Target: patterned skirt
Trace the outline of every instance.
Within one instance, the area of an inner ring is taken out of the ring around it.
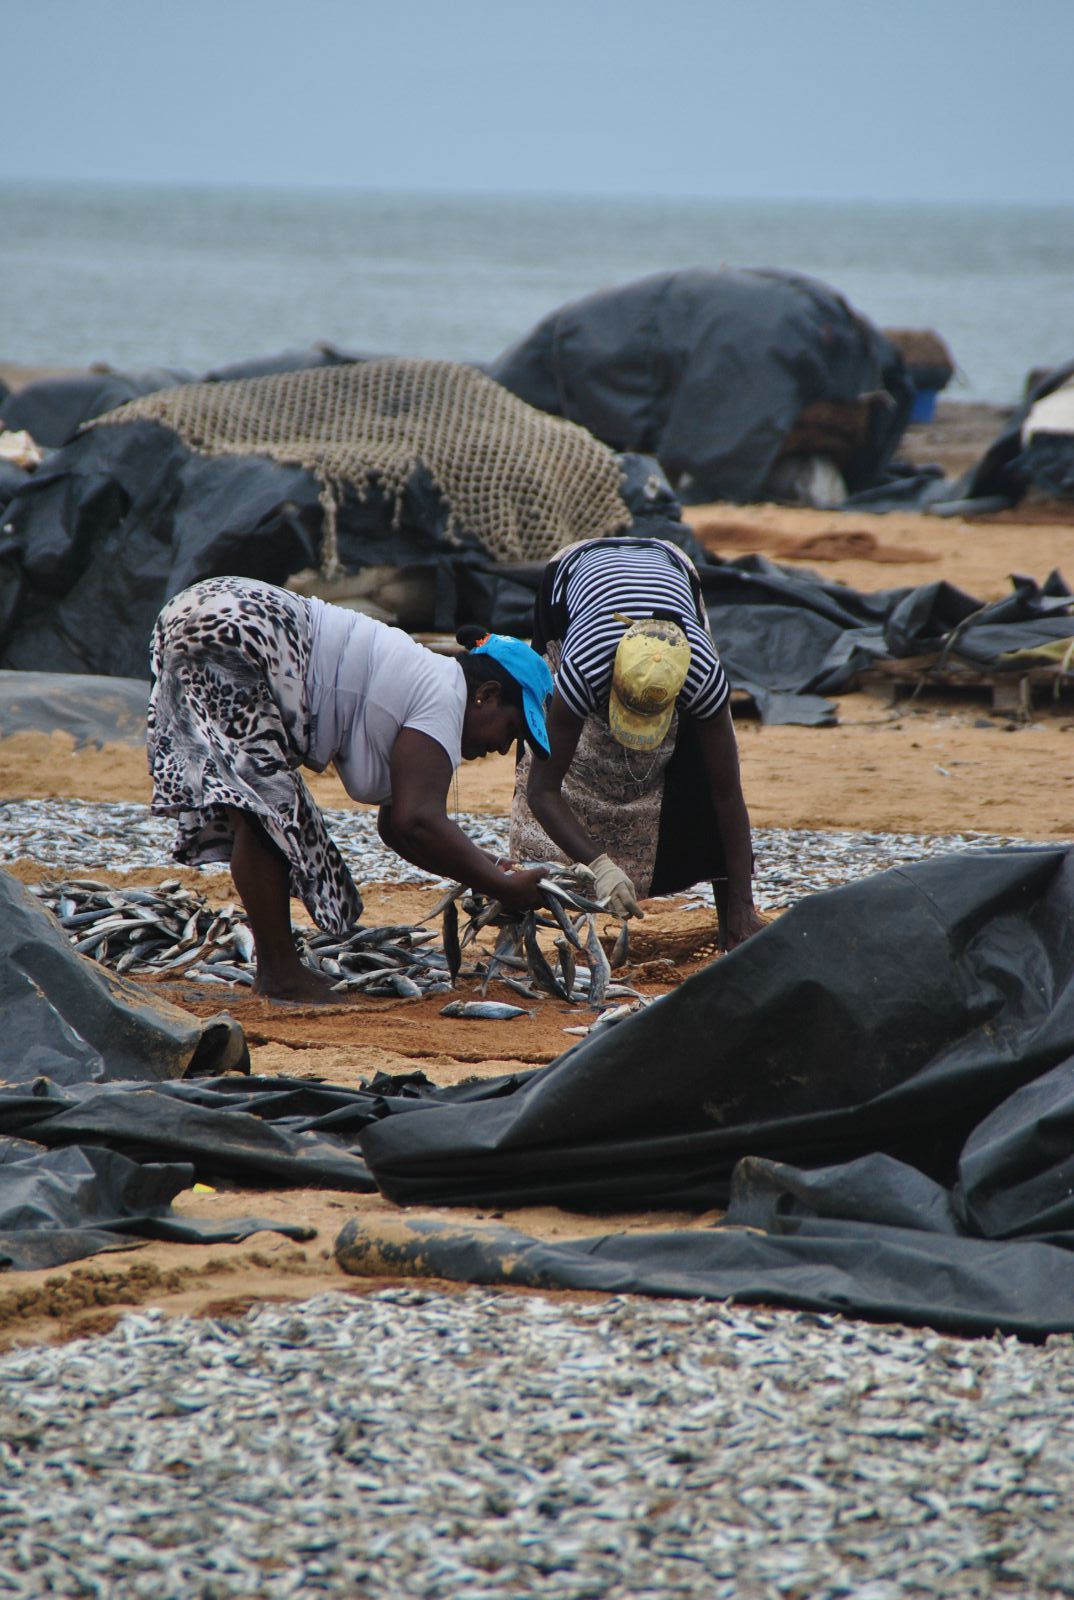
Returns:
[[[152,812],[177,818],[176,859],[191,864],[230,860],[234,836],[227,810],[234,808],[253,817],[290,864],[291,893],[302,900],[317,926],[342,936],[358,922],[363,908],[361,897],[312,797],[297,770],[308,754],[309,736],[305,683],[309,654],[309,612],[302,598],[266,583],[224,576],[199,583],[171,599],[159,615],[152,638],[147,753],[154,789]]]

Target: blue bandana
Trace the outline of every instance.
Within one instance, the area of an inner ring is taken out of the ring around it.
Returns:
[[[487,654],[504,668],[522,689],[523,707],[528,739],[539,757],[546,758],[550,751],[545,719],[545,706],[553,691],[552,676],[543,658],[522,640],[501,634],[490,634],[470,651],[471,655]]]

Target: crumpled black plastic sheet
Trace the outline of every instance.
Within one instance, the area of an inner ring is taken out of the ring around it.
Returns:
[[[248,1068],[249,1055],[241,1029],[228,1015],[202,1019],[151,995],[148,990],[77,954],[56,919],[10,873],[0,872],[0,1083],[26,1084],[44,1075],[60,1085],[107,1079],[162,1079]]]
[[[415,1108],[431,1096],[447,1095],[466,1102],[513,1091],[519,1081],[511,1076],[438,1092],[420,1072],[391,1078],[378,1074],[364,1090],[291,1079],[228,1075],[206,1080],[80,1083],[60,1086],[45,1077],[25,1086],[0,1084],[0,1269],[49,1267],[146,1238],[207,1243],[235,1241],[265,1228],[299,1240],[312,1236],[307,1227],[255,1216],[212,1223],[191,1221],[170,1210],[174,1195],[198,1180],[210,1184],[231,1181],[264,1188],[310,1187],[374,1193],[377,1188],[354,1142],[360,1129],[384,1115]]]
[[[729,1207],[725,1226],[539,1244],[509,1230],[419,1223],[355,1219],[336,1251],[347,1270],[403,1270],[419,1261],[424,1272],[467,1280],[711,1297],[849,1312],[966,1332],[1012,1331],[1027,1336],[1074,1329],[1074,855],[1060,846],[952,854],[804,900],[753,939],[640,1012],[585,1039],[543,1070],[438,1090],[417,1074],[377,1078],[365,1088],[228,1074],[205,1080],[12,1085],[0,1091],[0,1134],[48,1148],[106,1148],[138,1163],[179,1163],[199,1178],[379,1191],[398,1203],[503,1209],[541,1202],[591,1212]]]
[[[996,1327],[1022,1332],[1074,1329],[1074,1149],[1068,1136],[1074,1108],[1074,854],[1058,847],[957,854],[898,870],[801,902],[755,938],[632,1018],[592,1035],[510,1095],[481,1105],[432,1107],[369,1125],[359,1142],[382,1192],[400,1204],[461,1204],[500,1208],[547,1202],[597,1212],[667,1207],[702,1210],[730,1204],[731,1229],[575,1243],[567,1286],[608,1287],[598,1272],[587,1280],[577,1262],[593,1254],[630,1264],[615,1285],[656,1293],[705,1293],[845,1309],[968,1330]]]
[[[126,1249],[146,1238],[206,1244],[238,1241],[260,1230],[276,1231],[298,1240],[311,1238],[313,1231],[307,1226],[252,1217],[237,1218],[211,1224],[185,1218],[171,1210],[171,1200],[194,1182],[194,1168],[180,1164],[138,1163],[113,1150],[86,1145],[49,1151],[27,1141],[4,1137],[0,1139],[0,1269],[24,1270],[50,1268],[106,1250]]]
[[[190,1185],[210,1129],[189,1125],[149,1092],[186,1073],[226,1073],[225,1083],[245,1083],[250,1057],[240,1026],[228,1015],[199,1019],[76,953],[54,917],[8,873],[0,874],[0,1268],[50,1267],[104,1250],[124,1247],[129,1236],[216,1242],[240,1239],[264,1227],[307,1238],[310,1230],[254,1218],[232,1219],[218,1225],[189,1222],[170,1210],[173,1195]],[[234,1122],[227,1132],[237,1171],[260,1141],[269,1153],[254,1170],[271,1173],[274,1144],[290,1154],[287,1175],[310,1155],[300,1139],[283,1140],[256,1123],[253,1132]],[[77,1114],[108,1089],[116,1091],[110,1115]],[[126,1140],[116,1136],[122,1110],[127,1110]],[[348,1169],[366,1171],[359,1157],[350,1156]]]
[[[86,1143],[104,1145],[139,1161],[188,1161],[203,1182],[226,1179],[251,1183],[327,1187],[371,1193],[377,1188],[356,1145],[361,1130],[384,1117],[446,1102],[467,1105],[514,1092],[522,1078],[514,1075],[439,1090],[419,1073],[388,1077],[378,1073],[367,1087],[354,1089],[299,1079],[227,1075],[216,1078],[148,1083],[57,1084],[44,1078],[24,1087],[0,1085],[0,1134],[28,1139],[49,1147]]]
[[[1007,653],[1034,649],[1074,636],[1074,597],[1062,575],[1053,570],[1041,584],[1031,577],[1013,574],[1011,594],[987,603],[943,580],[914,587],[866,592],[828,581],[807,570],[784,568],[762,556],[752,555],[725,562],[708,562],[700,567],[703,593],[714,638],[732,686],[749,691],[764,722],[831,723],[836,714],[827,696],[848,691],[861,671],[876,662],[933,654],[982,672],[995,668]]]

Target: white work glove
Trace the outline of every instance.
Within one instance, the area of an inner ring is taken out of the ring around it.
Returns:
[[[633,883],[621,868],[606,855],[602,854],[588,864],[594,878],[596,898],[604,902],[613,913],[624,918],[635,916],[641,918],[644,914],[637,902]]]

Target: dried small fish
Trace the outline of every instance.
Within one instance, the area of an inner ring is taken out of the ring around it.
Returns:
[[[445,912],[449,906],[457,902],[458,898],[465,893],[465,886],[461,883],[452,883],[425,918],[421,920],[428,922]]]
[[[629,948],[629,918],[623,918],[621,927],[614,943],[610,958],[610,966],[614,971],[627,963]]]
[[[532,984],[520,979],[505,976],[497,980],[516,993],[530,1000],[540,1000],[541,994],[533,988]]]

